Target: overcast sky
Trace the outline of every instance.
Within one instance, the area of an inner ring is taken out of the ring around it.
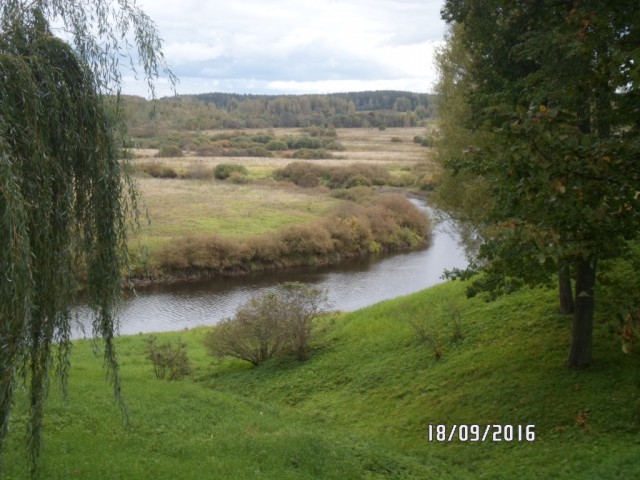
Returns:
[[[439,16],[442,0],[198,0],[138,0],[139,4],[154,21],[164,41],[164,52],[172,70],[179,77],[178,94],[215,92],[266,94],[301,94],[390,89],[417,92],[430,92],[435,80],[432,52],[442,42],[445,26]],[[127,74],[123,87],[124,93],[147,96],[146,87]],[[158,96],[170,95],[166,80],[157,83]]]

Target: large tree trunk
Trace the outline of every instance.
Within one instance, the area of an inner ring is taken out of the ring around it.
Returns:
[[[592,359],[592,338],[594,307],[594,292],[596,273],[596,262],[588,260],[582,259],[577,262],[576,272],[574,316],[570,352],[567,364],[570,369],[579,369],[588,367],[591,363]]]
[[[570,268],[568,264],[562,265],[559,270],[559,292],[560,310],[563,315],[571,315],[574,311],[574,300],[571,281]]]

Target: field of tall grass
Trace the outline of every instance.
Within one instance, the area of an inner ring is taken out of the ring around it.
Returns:
[[[322,139],[300,129],[277,129],[266,132],[256,131],[201,132],[195,135],[199,142],[204,138],[219,149],[230,148],[254,151],[257,147],[249,145],[281,145],[285,150],[267,150],[273,156],[235,157],[224,155],[209,157],[187,149],[188,141],[183,139],[186,151],[176,146],[179,156],[158,158],[155,150],[141,150],[133,163],[149,222],[144,217],[141,232],[130,242],[135,258],[132,274],[136,280],[159,281],[224,273],[232,274],[297,265],[327,263],[351,256],[422,246],[428,244],[429,230],[423,220],[416,221],[415,208],[408,201],[400,208],[401,200],[376,199],[379,190],[417,190],[421,188],[420,180],[431,167],[428,160],[429,150],[412,140],[425,129],[421,129],[340,129],[331,132],[331,137]],[[340,145],[339,158],[321,159],[298,158],[294,147],[323,146],[326,140]],[[362,187],[371,187],[364,193]]]

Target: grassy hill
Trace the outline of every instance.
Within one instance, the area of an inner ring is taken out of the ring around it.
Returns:
[[[279,360],[255,368],[236,360],[215,360],[205,354],[202,329],[159,335],[160,339],[180,339],[187,343],[194,372],[188,380],[173,382],[157,381],[145,356],[145,335],[122,337],[118,343],[124,383],[132,418],[130,428],[124,428],[90,341],[75,344],[68,402],[63,402],[54,387],[47,414],[42,478],[53,479],[211,479],[383,479],[480,479],[619,479],[640,478],[639,379],[640,357],[621,353],[619,337],[609,324],[599,322],[595,331],[595,364],[589,371],[571,372],[564,368],[571,322],[556,313],[554,291],[526,290],[487,304],[479,299],[465,300],[461,283],[447,283],[422,292],[355,312],[324,319],[318,324],[314,355],[309,361]],[[428,442],[428,425],[492,424],[535,425],[535,442]],[[17,407],[2,479],[25,479],[27,469],[21,441],[26,415]]]

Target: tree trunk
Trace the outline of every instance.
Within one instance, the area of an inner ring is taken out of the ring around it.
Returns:
[[[567,364],[570,369],[580,369],[588,367],[591,363],[592,359],[592,338],[594,306],[594,292],[596,273],[596,265],[595,260],[591,261],[582,259],[577,262],[576,272],[574,318],[572,331],[571,348]]]
[[[563,315],[571,315],[574,311],[574,300],[571,281],[570,268],[568,264],[560,266],[559,273],[559,292],[560,310]]]

